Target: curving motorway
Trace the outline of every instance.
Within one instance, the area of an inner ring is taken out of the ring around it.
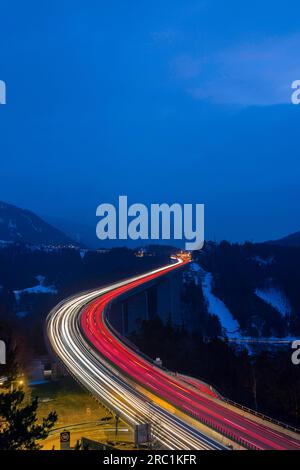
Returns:
[[[109,324],[109,305],[117,297],[145,283],[184,265],[187,261],[177,260],[177,262],[159,269],[111,285],[104,288],[76,295],[59,304],[47,317],[47,331],[49,340],[53,349],[73,376],[98,399],[119,415],[132,426],[151,421],[153,434],[162,447],[170,449],[210,449],[215,450],[224,449],[224,446],[207,436],[203,431],[203,424],[232,440],[249,449],[300,449],[300,443],[296,436],[288,434],[279,428],[241,413],[220,400],[210,389],[200,382],[190,378],[177,376],[159,368],[141,356],[124,341]]]
[[[95,299],[104,299],[113,292],[139,281],[146,282],[148,276],[159,276],[177,266],[171,265],[141,276],[137,276],[104,288],[77,295],[62,302],[54,309],[50,313],[47,319],[47,332],[49,341],[53,350],[61,360],[69,371],[87,390],[121,417],[128,423],[133,426],[147,422],[152,422],[152,433],[163,447],[169,449],[223,449],[224,447],[178,417],[170,410],[165,409],[143,393],[143,389],[138,387],[128,379],[127,374],[123,374],[108,358],[103,356],[97,348],[91,344],[81,327],[83,315],[88,311],[84,307],[91,305]]]

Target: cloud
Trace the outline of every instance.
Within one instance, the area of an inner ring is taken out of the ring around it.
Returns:
[[[253,105],[267,105],[291,103],[291,85],[293,81],[300,78],[300,34],[295,34],[290,36],[269,38],[259,42],[244,44],[213,53],[204,59],[200,57],[192,56],[177,57],[173,63],[177,64],[176,77],[181,80],[187,92],[199,100],[207,100],[219,103],[228,104]]]

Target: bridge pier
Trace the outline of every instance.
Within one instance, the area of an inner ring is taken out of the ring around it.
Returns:
[[[176,272],[157,279],[157,280],[139,288],[125,297],[121,298],[116,302],[112,304],[110,317],[110,321],[113,327],[123,335],[130,334],[138,328],[140,323],[144,320],[150,320],[158,315],[164,323],[171,321],[173,325],[182,325],[183,321],[181,311],[181,300],[180,298],[182,286],[182,272]]]

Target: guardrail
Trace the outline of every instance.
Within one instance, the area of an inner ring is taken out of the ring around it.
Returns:
[[[264,420],[284,428],[288,430],[296,433],[300,433],[300,429],[297,428],[281,421],[266,415],[234,401],[223,396],[218,389],[214,384],[209,384],[216,393],[221,400],[229,404]],[[163,366],[159,366],[154,360],[144,353],[133,343],[125,337],[120,334],[111,324],[108,319],[109,313],[110,305],[105,307],[106,311],[104,315],[105,322],[109,328],[114,334],[119,339],[129,347],[139,354],[139,355],[152,364],[161,369],[165,372],[172,376],[176,376],[176,372],[171,371]],[[201,382],[201,379],[195,378]],[[206,383],[208,382],[202,381]]]
[[[215,424],[212,420],[197,416],[197,417],[193,416],[193,412],[189,414],[196,419],[209,428],[225,437],[231,441],[235,442],[241,446],[249,450],[261,450],[260,448],[253,444],[242,438],[237,436],[237,435],[226,430],[220,425]]]
[[[213,390],[218,396],[221,400],[248,413],[267,421],[284,428],[286,429],[294,432],[300,434],[300,429],[276,419],[255,410],[246,406],[236,402],[228,398],[221,394],[217,387],[214,384],[210,383],[209,385],[211,386]],[[203,380],[197,378],[196,380],[202,381]],[[204,381],[204,383],[208,383],[206,382]]]
[[[238,403],[234,402],[234,401],[222,396],[222,400],[231,405],[262,419],[269,422],[299,434],[300,433],[300,429],[297,428],[281,421],[270,417],[260,412],[254,410]]]
[[[248,407],[233,401],[223,396],[213,384],[210,384],[213,389],[221,400],[228,404],[238,408],[246,412],[285,429],[296,433],[300,433],[300,430],[295,427],[270,417],[260,412],[254,410]],[[107,326],[119,340],[120,340],[146,360],[157,367],[161,368],[165,372],[172,376],[176,376],[176,372],[172,372],[163,366],[159,366],[155,361],[144,353],[134,344],[113,327],[108,318],[109,316],[111,302],[105,307],[104,316],[104,320]],[[220,433],[226,437],[249,449],[259,449],[259,448],[238,437],[223,429],[222,426],[218,426],[214,424],[209,420],[196,418],[212,429]]]

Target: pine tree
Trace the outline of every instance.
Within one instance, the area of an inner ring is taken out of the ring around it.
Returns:
[[[56,412],[51,412],[47,417],[43,419],[42,423],[38,424],[36,415],[38,406],[38,399],[34,397],[28,405],[24,404],[25,393],[20,389],[5,393],[0,393],[0,450],[39,450],[42,446],[35,441],[46,438],[57,420],[57,416]]]

